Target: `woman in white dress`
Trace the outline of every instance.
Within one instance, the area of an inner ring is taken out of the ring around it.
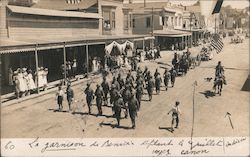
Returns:
[[[29,86],[28,84],[29,90],[35,90],[36,88],[36,87],[35,83],[33,79],[32,70],[29,70],[28,73],[28,78]]]
[[[22,71],[20,68],[17,78],[19,82],[19,89],[22,94],[21,93],[21,98],[23,95],[23,93],[24,95],[27,90],[27,83],[25,79],[24,78],[24,73],[23,75],[24,69]]]
[[[43,78],[43,85],[45,91],[47,88],[48,83],[47,78],[48,72],[48,68],[45,68],[43,71],[43,76],[42,74]]]

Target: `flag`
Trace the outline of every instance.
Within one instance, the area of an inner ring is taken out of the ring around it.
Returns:
[[[218,53],[221,52],[224,46],[224,43],[223,43],[221,38],[220,38],[219,34],[214,34],[211,41],[211,45],[215,50],[216,48],[216,52]]]
[[[223,3],[224,0],[217,0],[217,2],[213,10],[212,14],[219,13],[221,9],[221,7]]]

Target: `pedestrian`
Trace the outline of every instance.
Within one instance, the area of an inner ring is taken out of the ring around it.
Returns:
[[[102,87],[101,89],[99,84],[97,84],[97,88],[95,92],[96,99],[96,103],[98,111],[98,115],[102,115],[102,104],[104,93],[102,89]]]
[[[178,128],[179,121],[179,117],[181,114],[180,107],[179,109],[180,102],[178,101],[176,101],[175,106],[171,107],[173,108],[168,112],[168,116],[172,111],[172,117],[171,128],[173,129],[174,122],[176,122],[176,124],[175,128]]]
[[[106,80],[106,76],[105,78],[104,76],[103,81],[101,85],[104,93],[103,101],[104,99],[104,105],[107,106],[108,104],[108,94],[110,90],[109,84]]]
[[[69,107],[69,111],[71,111],[71,106],[72,102],[74,99],[74,92],[72,88],[71,89],[71,85],[70,82],[67,86],[66,92],[67,96],[68,105]]]
[[[74,79],[76,77],[77,71],[77,64],[76,59],[73,60],[72,68],[72,72]]]
[[[84,92],[86,96],[86,101],[88,106],[89,114],[91,114],[91,111],[92,101],[94,98],[94,92],[92,88],[90,87],[90,83],[87,83],[87,87]]]
[[[135,117],[136,119],[139,104],[136,98],[135,97],[133,92],[131,95],[131,97],[128,103],[129,114],[131,119],[132,124],[132,128],[135,129],[136,126],[135,121]]]
[[[143,93],[143,85],[141,84],[137,84],[136,89],[136,98],[138,102],[138,112],[140,109],[141,105],[141,101]]]
[[[157,67],[154,74],[154,78],[155,80],[157,76],[161,74],[158,72],[158,68]]]
[[[167,92],[168,88],[168,86],[169,80],[171,76],[170,71],[169,73],[168,69],[165,69],[164,76],[164,84]]]
[[[62,102],[63,104],[63,97],[64,93],[62,89],[62,86],[60,86],[59,85],[58,90],[56,94],[57,98],[57,102],[58,106],[59,106],[58,111],[62,111],[63,107]]]
[[[155,79],[155,81],[156,93],[159,94],[160,93],[160,89],[162,81],[160,74],[158,74]]]
[[[121,110],[121,109],[124,105],[124,103],[121,95],[119,93],[116,97],[116,98],[114,102],[114,108],[113,106],[114,110],[114,117],[116,118],[117,122],[117,126],[120,126]]]
[[[176,70],[173,68],[172,67],[170,74],[171,72],[171,83],[173,88],[175,83],[175,79],[177,75],[177,74]]]
[[[149,97],[149,101],[152,101],[153,87],[154,89],[154,82],[152,77],[150,74],[149,79],[147,86],[147,90]]]

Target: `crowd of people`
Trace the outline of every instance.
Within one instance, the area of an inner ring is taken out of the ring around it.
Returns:
[[[38,70],[38,72],[32,73],[34,72],[30,69],[24,68],[18,68],[17,70],[13,71],[11,67],[9,70],[9,85],[14,85],[15,89],[15,93],[17,98],[18,98],[29,95],[35,91],[36,91],[38,86],[39,90],[41,88],[44,90],[46,90],[48,82],[47,79],[48,72],[48,68],[39,67]]]

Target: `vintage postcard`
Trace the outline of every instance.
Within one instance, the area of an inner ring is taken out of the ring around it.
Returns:
[[[250,100],[249,45],[249,8],[249,0],[68,0],[0,0],[0,57],[1,129],[1,156],[11,157],[16,156],[172,156],[249,156],[249,134],[250,122],[249,105]]]

